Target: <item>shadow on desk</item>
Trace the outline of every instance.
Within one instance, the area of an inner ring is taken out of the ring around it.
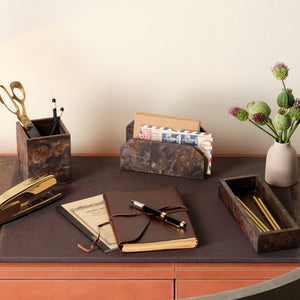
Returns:
[[[268,299],[287,300],[285,299],[294,300],[292,299],[298,300],[300,291],[300,267],[288,273],[267,281],[254,285],[247,287],[225,292],[204,296],[181,299],[184,300],[209,300],[244,299],[263,300]]]

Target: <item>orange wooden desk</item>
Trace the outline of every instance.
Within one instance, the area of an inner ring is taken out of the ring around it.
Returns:
[[[300,263],[1,263],[0,270],[1,299],[87,299],[93,298],[100,299],[152,299],[176,299],[211,294],[252,285],[281,275],[300,267]]]
[[[277,257],[273,263],[269,258],[265,263],[262,258],[257,262],[201,262],[201,258],[196,262],[176,261],[168,261],[167,256],[163,259],[167,262],[130,262],[126,261],[108,262],[95,261],[89,262],[77,262],[35,261],[14,261],[14,257],[3,259],[0,265],[0,278],[1,298],[6,299],[85,299],[85,297],[94,297],[98,298],[105,297],[109,299],[170,299],[197,296],[230,290],[255,284],[284,274],[300,266],[299,257],[290,258],[289,261],[282,262]],[[11,248],[13,253],[18,253],[18,249]],[[17,240],[14,247],[18,248]],[[21,218],[18,222],[22,223]]]

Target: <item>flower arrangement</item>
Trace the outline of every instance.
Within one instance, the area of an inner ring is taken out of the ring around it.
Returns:
[[[276,63],[271,70],[276,79],[281,80],[283,87],[282,91],[277,98],[277,103],[279,107],[277,114],[274,116],[273,120],[270,118],[271,110],[268,104],[263,101],[256,101],[258,102],[250,101],[247,105],[247,109],[241,108],[237,105],[230,108],[229,113],[240,121],[245,121],[247,120],[266,133],[279,143],[289,143],[291,137],[297,128],[300,122],[300,98],[295,99],[290,88],[286,88],[285,81],[288,76],[289,68],[283,63]],[[263,126],[267,126],[266,130]]]

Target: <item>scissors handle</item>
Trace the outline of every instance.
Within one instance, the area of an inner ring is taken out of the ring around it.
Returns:
[[[22,123],[26,130],[34,126],[33,124],[27,115],[24,102],[25,102],[25,91],[21,83],[17,81],[13,81],[15,82],[11,82],[10,87],[12,91],[12,98],[21,104],[21,112],[19,109],[15,103],[14,103],[17,109],[16,112],[18,118],[21,123]],[[20,90],[23,96],[23,98],[19,98],[15,93],[14,89],[16,89]]]
[[[39,133],[32,122],[27,115],[24,102],[25,102],[25,91],[21,83],[17,81],[13,81],[10,85],[11,91],[12,91],[12,95],[10,94],[4,86],[0,85],[1,88],[3,88],[11,100],[15,108],[15,111],[10,108],[3,100],[0,95],[0,102],[5,105],[8,110],[13,113],[17,115],[17,117],[25,129],[29,137],[36,137],[41,135]],[[23,97],[21,99],[20,97],[16,95],[14,89],[18,89],[22,93]],[[21,108],[21,111],[20,109],[16,102],[14,101],[16,101],[20,104]]]

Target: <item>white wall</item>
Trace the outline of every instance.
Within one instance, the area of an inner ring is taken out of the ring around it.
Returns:
[[[44,0],[0,0],[0,84],[7,86],[14,80],[21,81],[26,90],[26,106],[29,117],[33,119],[50,117],[52,113],[51,99],[56,97],[58,106],[66,108],[63,119],[72,136],[72,153],[119,153],[119,147],[125,140],[125,126],[132,120],[137,110],[196,118],[201,120],[204,128],[214,134],[214,150],[215,154],[226,153],[264,154],[274,141],[249,123],[241,123],[228,114],[229,106],[238,103],[244,107],[249,100],[263,100],[268,102],[275,112],[276,95],[281,91],[281,83],[275,79],[269,69],[276,61],[283,61],[291,68],[287,86],[293,89],[295,97],[300,97],[300,21],[299,17],[300,0],[144,0]],[[15,117],[0,105],[0,153],[16,153]],[[299,128],[291,141],[300,154]]]

